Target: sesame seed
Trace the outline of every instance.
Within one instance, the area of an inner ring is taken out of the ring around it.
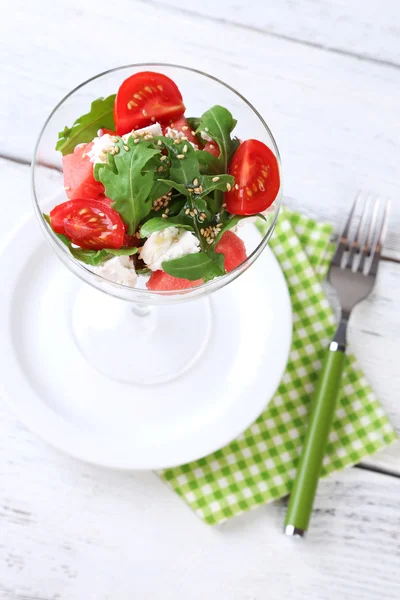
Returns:
[[[189,127],[185,125],[185,126],[182,127],[182,131],[186,131],[190,128]]]
[[[178,145],[179,144],[181,140],[179,139],[175,139],[174,142],[175,145]]]
[[[222,208],[225,208],[226,207],[226,203],[223,203],[222,206]]]
[[[125,145],[123,147],[125,151],[129,151],[129,146]]]
[[[195,207],[194,210],[195,211],[193,211],[195,215],[198,215],[198,211]]]
[[[186,215],[190,213],[190,209],[188,207],[185,211],[185,213]]]
[[[142,111],[143,116],[148,116],[148,114],[146,110],[144,108]]]
[[[204,213],[201,213],[201,217],[205,220],[207,216],[206,213],[202,212]]]
[[[194,137],[195,135],[195,133],[192,129],[191,133]]]
[[[168,214],[169,212],[169,208],[166,208],[165,210],[165,214]]]
[[[164,213],[163,215],[162,213],[162,218],[168,218],[168,215]]]
[[[201,235],[204,235],[204,228],[201,228],[200,231]]]
[[[162,146],[163,142],[160,140],[158,140],[157,144],[160,146]]]
[[[162,172],[163,170],[163,166],[159,166],[161,167],[158,167],[157,172]]]
[[[193,180],[193,184],[196,188],[199,184],[199,182],[197,178]]]
[[[182,150],[184,154],[185,153],[186,153],[188,149],[187,145],[185,145]]]
[[[208,127],[205,127],[205,132],[208,132],[209,131]]]
[[[177,158],[180,159],[184,159],[185,157],[185,155],[184,154],[181,154],[177,155]]]
[[[147,140],[145,141],[153,139],[153,135],[151,134],[147,134],[144,136],[144,140]]]
[[[180,141],[188,141],[188,138],[187,137],[183,135],[183,136],[180,137]]]
[[[114,224],[112,227],[113,230],[116,230],[118,228],[118,224]]]
[[[112,136],[114,137],[111,137],[111,141],[114,142],[114,143],[118,141],[118,138],[116,136]]]
[[[161,155],[160,161],[162,162],[166,160],[167,158],[167,156],[163,155],[162,157]]]
[[[212,180],[214,182],[216,182],[221,178],[217,177],[213,177]]]
[[[209,238],[208,237],[207,242],[208,244],[212,244],[213,243],[213,239]]]
[[[227,182],[226,189],[227,187],[227,191],[231,191],[232,186],[228,183]]]
[[[135,145],[136,144],[140,142],[140,138],[136,138],[134,141]]]

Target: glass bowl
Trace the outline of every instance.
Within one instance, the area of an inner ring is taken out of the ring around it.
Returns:
[[[36,144],[32,164],[32,185],[34,209],[46,239],[66,267],[87,284],[79,289],[71,315],[72,330],[78,346],[92,365],[106,375],[121,381],[140,384],[154,384],[173,379],[190,368],[203,352],[212,333],[212,317],[208,295],[226,286],[247,270],[261,254],[272,235],[281,204],[282,185],[275,201],[266,214],[265,235],[246,235],[248,228],[255,229],[251,222],[238,228],[237,234],[244,239],[248,256],[245,261],[229,273],[194,288],[170,291],[150,291],[145,288],[145,278],[139,277],[137,287],[131,288],[105,279],[74,258],[42,217],[56,205],[67,200],[63,182],[61,154],[54,149],[59,133],[66,125],[71,126],[77,117],[87,112],[92,101],[101,96],[105,97],[117,91],[121,83],[130,75],[145,70],[160,72],[171,78],[178,85],[187,108],[187,116],[199,116],[215,104],[225,106],[238,121],[234,133],[239,139],[255,138],[265,143],[276,154],[282,182],[281,164],[278,147],[268,126],[260,114],[243,96],[228,85],[214,77],[192,68],[160,63],[144,63],[124,66],[101,73],[81,84],[64,97],[51,113],[43,126]],[[133,362],[129,350],[133,342],[141,351]],[[153,358],[153,366],[149,365],[149,355]],[[187,304],[190,299],[196,302]]]

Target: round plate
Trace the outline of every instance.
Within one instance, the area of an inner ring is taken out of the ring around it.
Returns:
[[[1,348],[0,379],[5,398],[22,421],[42,438],[57,448],[77,458],[104,466],[125,469],[158,469],[185,463],[202,457],[224,446],[249,426],[264,409],[274,394],[285,369],[291,342],[291,305],[285,279],[271,250],[267,248],[253,266],[234,282],[209,297],[212,320],[212,332],[206,348],[192,368],[176,379],[159,385],[143,386],[117,382],[99,373],[86,361],[76,345],[70,318],[77,296],[86,285],[65,268],[46,244],[34,219],[30,217],[9,240],[0,257],[0,277],[2,281],[0,334]],[[193,305],[193,319],[196,315],[194,302],[186,305],[186,309]],[[186,325],[190,336],[190,322]]]

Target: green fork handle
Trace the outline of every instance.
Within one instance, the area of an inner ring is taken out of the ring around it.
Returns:
[[[309,423],[305,438],[301,457],[298,466],[295,480],[291,494],[285,524],[285,534],[290,535],[296,535],[303,536],[307,530],[312,510],[315,495],[325,453],[327,442],[333,419],[345,357],[345,346],[332,341],[328,350],[312,404]]]

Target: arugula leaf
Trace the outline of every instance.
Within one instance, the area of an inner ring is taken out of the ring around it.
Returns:
[[[82,262],[92,266],[96,266],[110,259],[114,256],[126,255],[131,256],[138,252],[138,247],[123,247],[119,249],[109,249],[93,250],[74,247],[67,236],[54,232],[57,237],[65,244],[70,251],[73,257]],[[49,215],[43,214],[44,218],[51,228],[51,221]]]
[[[148,237],[153,233],[167,228],[173,226],[187,230],[193,230],[191,224],[184,223],[179,221],[179,217],[165,218],[157,217],[149,220],[145,222],[140,229],[140,234],[142,238]]]
[[[200,118],[196,117],[187,117],[187,119],[186,119],[191,129],[191,130],[195,131],[198,127],[200,123]]]
[[[210,280],[225,273],[225,270],[222,270],[218,263],[214,261],[212,257],[207,252],[201,252],[194,254],[189,254],[180,258],[162,262],[162,267],[165,272],[175,277],[186,279],[192,281],[200,279]]]
[[[91,103],[90,111],[78,118],[70,128],[66,126],[63,131],[59,132],[56,146],[56,150],[60,150],[63,155],[72,153],[77,144],[91,142],[97,135],[97,131],[101,128],[106,128],[111,130],[115,130],[114,115],[113,117],[115,94],[105,98],[101,97]]]
[[[160,154],[160,148],[155,148],[153,142],[142,140],[135,145],[133,137],[129,137],[125,143],[121,138],[116,143],[119,149],[118,153],[114,154],[111,165],[105,164],[98,168],[94,175],[105,185],[105,194],[113,201],[112,206],[119,214],[128,227],[128,232],[131,236],[136,230],[139,224],[150,212],[152,208],[152,201],[150,196],[153,188],[155,174],[155,170],[144,172],[144,168],[153,157]]]
[[[211,138],[217,142],[220,150],[220,155],[217,159],[222,172],[226,172],[229,159],[237,146],[238,142],[231,139],[231,133],[236,125],[237,121],[233,118],[231,113],[226,108],[216,105],[203,114],[200,120],[200,123],[197,128],[195,133],[206,132]]]
[[[241,220],[250,218],[248,216],[234,215],[227,220],[216,237],[215,240],[215,245],[220,240],[224,232],[231,229],[237,225]],[[263,220],[267,221],[266,217],[261,213],[259,213],[253,216]],[[255,226],[259,227],[258,226],[257,221]]]
[[[196,156],[198,160],[200,167],[200,172],[207,174],[217,174],[220,172],[221,168],[219,159],[213,155],[209,152],[201,150],[196,151]]]

